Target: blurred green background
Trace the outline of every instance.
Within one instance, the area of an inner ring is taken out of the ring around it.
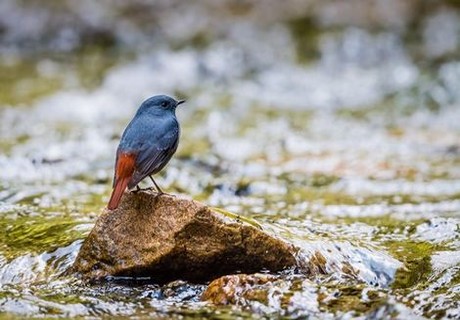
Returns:
[[[127,316],[177,318],[216,316],[223,318],[291,317],[352,318],[456,318],[460,316],[460,51],[460,2],[453,0],[248,1],[115,1],[36,1],[4,0],[0,1],[0,257],[0,312],[7,317]],[[89,287],[74,279],[59,276],[71,263],[110,193],[115,149],[125,126],[143,99],[156,94],[167,94],[188,100],[177,112],[183,129],[178,153],[157,180],[168,192],[189,195],[208,204],[252,218],[301,247],[307,257],[319,252],[328,259],[325,276],[309,279],[286,274],[251,299],[241,297],[236,307],[218,307],[198,302],[205,284],[175,283],[161,287],[153,284],[133,286],[110,283]],[[349,265],[357,274],[350,279]]]

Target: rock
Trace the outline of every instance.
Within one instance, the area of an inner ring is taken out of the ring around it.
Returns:
[[[223,276],[212,281],[202,294],[201,300],[217,305],[238,305],[253,313],[264,315],[272,312],[282,316],[288,318],[322,318],[321,312],[325,310],[333,310],[338,306],[341,310],[350,311],[359,310],[363,311],[379,307],[385,299],[388,287],[393,281],[396,271],[404,265],[385,253],[371,250],[340,241],[335,242],[315,241],[311,240],[302,244],[296,255],[297,265],[295,269],[275,274],[236,274]]]
[[[254,315],[276,315],[275,318],[314,319],[322,318],[320,312],[321,294],[328,293],[328,288],[321,288],[318,284],[304,276],[299,274],[295,275],[270,275],[257,273],[255,274],[241,274],[225,276],[212,281],[202,295],[200,300],[216,305],[234,305],[242,307],[247,311]]]
[[[267,283],[271,286],[278,278],[277,276],[264,274],[240,274],[236,275],[229,275],[221,277],[211,282],[202,295],[201,299],[212,303],[216,305],[232,305],[239,304],[240,301],[251,299],[247,296],[254,296],[257,289],[259,290],[267,285]],[[266,294],[264,294],[260,300],[266,301]]]
[[[335,318],[331,315],[338,311],[343,313],[348,313],[352,317],[357,317],[360,313],[354,314],[353,311],[363,312],[374,310],[382,306],[388,299],[388,291],[385,289],[367,286],[358,279],[348,279],[339,286],[336,279],[329,277],[316,281],[303,274],[284,274],[270,275],[257,273],[255,274],[247,274],[227,275],[212,281],[202,295],[201,300],[218,306],[223,305],[239,306],[254,315],[266,316],[268,314],[275,318],[298,319],[324,319],[326,310],[331,313],[329,318]]]
[[[252,273],[264,270],[275,272],[296,265],[296,248],[289,244],[251,225],[232,218],[198,202],[164,194],[160,195],[145,191],[135,193],[126,193],[119,207],[114,211],[104,210],[82,246],[71,271],[79,273],[87,280],[97,280],[110,276],[150,277],[155,282],[162,283],[178,279],[193,281],[208,281],[223,275],[234,273]]]

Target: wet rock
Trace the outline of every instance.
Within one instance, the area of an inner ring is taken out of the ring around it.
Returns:
[[[254,299],[258,295],[257,300],[267,301],[266,293],[262,297],[255,292],[262,292],[269,291],[265,288],[272,286],[275,281],[277,281],[278,277],[273,275],[263,274],[240,274],[238,275],[229,275],[221,277],[211,282],[202,295],[202,300],[210,302],[217,305],[237,304],[244,299]]]
[[[244,308],[251,313],[263,315],[274,315],[292,318],[307,318],[312,317],[319,318],[320,303],[321,301],[320,297],[319,286],[314,282],[301,275],[293,275],[289,276],[277,275],[258,274],[246,274],[230,275],[222,277],[211,282],[202,295],[201,300],[217,305],[236,305]]]
[[[211,282],[201,296],[201,300],[216,305],[234,305],[242,307],[253,314],[268,315],[276,315],[276,318],[282,317],[299,319],[320,318],[337,318],[331,315],[338,311],[348,313],[349,317],[355,318],[370,310],[380,310],[379,312],[385,314],[385,309],[381,310],[376,308],[382,308],[388,300],[386,291],[368,287],[363,283],[352,279],[338,286],[336,281],[329,278],[322,279],[321,284],[301,274],[288,274],[270,275],[258,273],[254,274],[241,274],[224,276]],[[330,312],[328,317],[324,312]],[[391,314],[397,315],[399,313],[395,312]]]
[[[296,265],[295,247],[247,223],[243,223],[198,202],[169,195],[158,195],[145,191],[137,193],[126,193],[118,209],[111,211],[105,210],[98,219],[93,229],[83,244],[71,270],[79,273],[86,279],[95,280],[110,276],[151,277],[153,281],[164,282],[179,279],[194,281],[208,281],[222,275],[241,272],[250,273],[266,270],[274,272]]]

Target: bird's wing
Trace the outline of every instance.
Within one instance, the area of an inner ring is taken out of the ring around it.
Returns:
[[[152,144],[145,144],[143,149],[137,154],[136,165],[136,169],[128,186],[130,189],[134,187],[143,179],[147,176],[159,172],[168,162],[177,149],[179,136],[179,129],[175,128],[161,137]]]

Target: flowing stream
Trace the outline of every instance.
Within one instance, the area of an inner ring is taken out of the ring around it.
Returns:
[[[375,21],[352,25],[345,20],[361,13],[331,3],[313,11],[315,19],[303,16],[305,6],[293,0],[283,11],[271,0],[272,10],[224,1],[217,4],[169,4],[163,0],[156,11],[140,0],[131,5],[66,1],[42,6],[7,0],[0,4],[0,312],[10,318],[28,316],[47,317],[154,316],[162,318],[188,318],[212,316],[220,319],[273,317],[312,318],[460,318],[460,44],[460,12],[446,3],[421,14],[414,25],[409,13],[392,1],[391,14]],[[242,298],[236,306],[216,306],[199,300],[206,285],[178,281],[162,286],[149,283],[114,282],[92,285],[62,274],[73,262],[81,244],[110,195],[115,150],[122,131],[143,99],[163,92],[188,101],[176,110],[183,129],[178,154],[158,177],[159,184],[170,193],[191,195],[195,200],[258,220],[263,227],[293,242],[312,257],[318,252],[328,260],[325,274],[309,279],[291,272],[278,275],[277,281],[262,289],[269,293],[261,299]],[[155,27],[144,27],[150,16],[155,16]],[[344,9],[342,18],[333,13]],[[378,6],[377,13],[387,12]],[[55,27],[70,24],[67,29]]]

